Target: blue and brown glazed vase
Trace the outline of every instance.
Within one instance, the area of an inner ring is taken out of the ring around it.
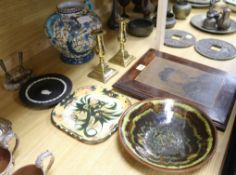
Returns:
[[[45,30],[47,35],[50,40],[52,45],[60,51],[62,61],[69,64],[82,64],[92,59],[94,55],[93,49],[96,44],[96,36],[92,34],[92,32],[101,28],[101,22],[98,16],[94,12],[89,10],[88,6],[84,4],[77,1],[69,1],[61,3],[57,6],[57,12],[49,16],[46,22],[45,26]]]

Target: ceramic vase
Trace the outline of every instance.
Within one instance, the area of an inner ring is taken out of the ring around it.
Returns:
[[[180,0],[176,2],[173,7],[173,11],[175,15],[176,19],[180,19],[182,20],[186,19],[186,18],[190,13],[192,8],[190,4],[186,1],[184,0]]]
[[[92,59],[94,54],[93,49],[96,44],[96,36],[92,32],[101,28],[101,22],[98,16],[94,12],[89,10],[87,5],[84,4],[77,1],[69,1],[58,4],[57,8],[57,12],[49,16],[46,22],[45,26],[45,30],[47,35],[50,40],[51,44],[60,51],[62,61],[69,64],[82,64]]]

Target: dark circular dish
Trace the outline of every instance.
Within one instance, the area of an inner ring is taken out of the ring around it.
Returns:
[[[172,99],[149,99],[151,100],[146,100],[133,105],[123,114],[119,124],[119,137],[125,149],[137,160],[153,169],[164,172],[170,172],[181,173],[190,172],[196,170],[205,164],[212,156],[215,151],[217,139],[216,135],[216,131],[210,119],[203,113],[199,110],[181,101]]]
[[[130,20],[127,27],[128,31],[129,34],[134,36],[141,37],[146,37],[150,35],[150,34],[153,30],[153,22],[151,20],[143,18],[139,18],[131,20]]]
[[[63,75],[54,73],[55,74],[47,74],[34,77],[30,79],[24,84],[22,86],[19,92],[19,94],[21,101],[25,104],[30,107],[41,108],[48,108],[53,106],[62,101],[66,96],[70,94],[72,88],[72,84],[71,80],[67,77]]]
[[[230,28],[226,30],[210,30],[203,27],[203,22],[206,18],[206,14],[199,14],[201,15],[196,15],[192,17],[190,22],[193,27],[202,31],[214,34],[228,34],[236,32],[236,21],[232,19],[230,19],[231,23]]]
[[[203,39],[196,42],[195,46],[195,50],[200,54],[210,59],[221,61],[225,61],[227,60],[234,59],[236,56],[236,50],[235,46],[228,42],[222,40],[214,39]],[[212,49],[215,48],[216,50]]]
[[[195,36],[194,36],[190,33],[182,30],[170,29],[165,31],[165,35],[164,44],[167,46],[175,48],[185,48],[190,47],[195,44],[196,40]],[[176,37],[177,39],[174,38]]]

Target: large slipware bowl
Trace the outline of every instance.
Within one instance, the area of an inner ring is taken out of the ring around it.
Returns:
[[[215,151],[217,139],[216,134],[216,130],[208,116],[196,108],[185,103],[184,102],[165,98],[167,99],[152,99],[143,101],[135,104],[126,110],[121,119],[119,125],[119,137],[123,146],[132,157],[151,168],[163,172],[183,173],[197,170],[210,160]]]
[[[129,34],[137,37],[146,37],[150,35],[153,30],[153,22],[151,20],[143,18],[139,18],[131,20],[130,20],[127,27],[127,30]]]

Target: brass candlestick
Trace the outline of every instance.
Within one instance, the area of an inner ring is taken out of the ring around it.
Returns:
[[[109,60],[109,62],[120,65],[121,66],[125,67],[129,65],[135,58],[134,56],[130,55],[126,49],[125,48],[125,43],[127,39],[126,34],[126,30],[127,20],[122,18],[119,21],[119,25],[120,27],[118,40],[120,43],[120,48],[118,52]]]
[[[88,76],[104,83],[105,83],[110,79],[116,74],[118,73],[118,71],[114,69],[109,67],[107,63],[105,61],[105,54],[104,43],[103,36],[105,32],[102,30],[98,31],[96,31],[96,38],[97,42],[96,49],[96,54],[98,55],[99,59],[99,63],[92,72],[89,73]]]

